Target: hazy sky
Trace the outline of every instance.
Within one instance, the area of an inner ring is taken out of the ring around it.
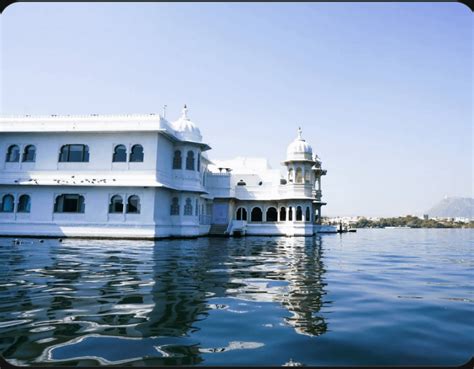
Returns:
[[[303,135],[322,159],[329,174],[323,179],[323,199],[328,202],[325,215],[390,215],[419,214],[445,196],[473,196],[472,63],[472,12],[460,3],[206,3],[101,3],[14,3],[1,14],[1,114],[108,114],[161,112],[164,104],[168,106],[167,118],[176,119],[183,104],[188,103],[190,116],[213,149],[209,153],[210,158],[228,159],[237,156],[265,156],[276,169],[285,156],[287,146],[296,136],[297,126],[302,125]]]

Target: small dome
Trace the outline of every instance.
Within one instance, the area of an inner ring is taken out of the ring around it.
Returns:
[[[185,104],[181,116],[179,119],[172,123],[172,127],[176,132],[179,139],[186,141],[202,142],[202,136],[198,127],[189,119],[187,114],[188,110]]]
[[[292,160],[312,160],[312,147],[303,139],[301,135],[302,131],[300,127],[298,130],[298,137],[288,146],[287,151],[287,161]]]

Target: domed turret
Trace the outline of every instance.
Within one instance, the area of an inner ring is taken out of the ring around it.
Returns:
[[[185,141],[202,142],[202,136],[198,127],[189,119],[187,114],[188,110],[185,104],[181,116],[179,119],[172,123],[172,128],[176,131],[178,138]]]
[[[296,139],[292,142],[290,144],[287,149],[287,154],[286,161],[297,160],[313,160],[312,153],[312,147],[301,137],[302,131],[300,126],[298,130],[298,135]]]

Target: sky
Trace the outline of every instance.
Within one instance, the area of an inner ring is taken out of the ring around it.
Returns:
[[[237,156],[266,157],[274,169],[285,159],[287,145],[297,136],[298,125],[328,171],[322,182],[323,200],[327,202],[323,215],[393,216],[422,213],[446,196],[473,197],[472,58],[472,13],[464,4],[446,3],[15,3],[7,7],[0,16],[1,56],[0,63],[1,115],[162,113],[163,105],[167,105],[167,119],[177,120],[184,103],[189,107],[189,116],[199,127],[204,139],[212,147],[210,159],[229,159]]]

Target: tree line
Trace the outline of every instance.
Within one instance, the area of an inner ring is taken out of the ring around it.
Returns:
[[[356,228],[373,228],[396,227],[426,228],[474,228],[474,220],[472,220],[468,223],[463,222],[452,219],[441,220],[429,219],[423,219],[410,215],[398,217],[381,218],[377,220],[370,220],[366,218],[361,218],[354,222],[350,222],[350,226]]]

